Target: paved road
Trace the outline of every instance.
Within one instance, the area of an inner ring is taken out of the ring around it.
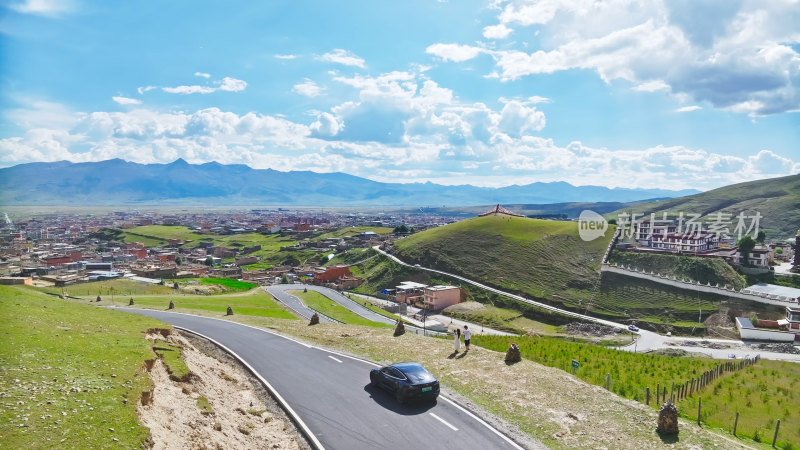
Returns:
[[[372,321],[394,325],[397,321],[372,311],[359,303],[330,288],[313,285],[283,284],[268,286],[266,290],[280,301],[286,303],[291,302],[292,308],[295,309],[295,305],[299,302],[309,315],[304,317],[309,318],[314,311],[307,307],[296,297],[287,293],[287,291],[308,289],[319,293],[338,303],[352,312],[360,316]]]
[[[800,362],[800,355],[764,351],[752,347],[757,343],[748,343],[738,340],[707,339],[703,338],[669,337],[645,330],[639,330],[636,342],[619,349],[627,351],[645,352],[665,348],[676,348],[688,351],[704,353],[714,358],[726,359],[733,353],[739,358],[759,355],[763,358],[768,359],[792,361]],[[418,269],[441,274],[461,280],[485,290],[518,300],[538,307],[581,319],[620,329],[627,329],[627,325],[572,312],[541,303],[493,288],[454,274],[415,265],[414,267]],[[682,345],[685,341],[710,341],[732,346],[730,349],[714,349]],[[385,252],[378,247],[372,247],[378,252],[388,257],[399,264],[406,266],[411,266],[396,257]]]
[[[164,311],[124,308],[116,309],[149,316],[212,338],[234,352],[251,366],[259,375],[269,382],[298,415],[324,449],[411,449],[434,448],[477,449],[502,449],[521,448],[479,419],[442,396],[436,405],[398,405],[390,394],[369,386],[369,370],[375,366],[370,363],[325,350],[261,329],[223,320]]]

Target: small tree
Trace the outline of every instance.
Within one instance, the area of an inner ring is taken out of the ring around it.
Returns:
[[[175,263],[179,266],[182,264],[183,260],[181,256],[177,256],[175,259]]]
[[[284,274],[281,279],[281,283],[286,284],[290,283],[289,282],[288,277],[286,274]]]
[[[213,264],[213,257],[211,256],[207,256],[204,263],[207,266],[212,266]]]
[[[766,234],[764,230],[760,230],[757,234],[756,241],[757,243],[762,244],[763,244],[765,240]]]
[[[740,254],[744,262],[743,261],[744,266],[749,264],[749,253],[752,251],[756,244],[755,240],[750,236],[746,235],[737,242],[739,249]]]

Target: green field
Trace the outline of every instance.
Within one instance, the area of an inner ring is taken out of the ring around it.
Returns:
[[[738,436],[756,440],[771,444],[777,420],[781,420],[778,443],[779,448],[800,448],[800,364],[789,362],[761,360],[758,364],[720,378],[707,387],[701,395],[702,403],[701,413],[703,422],[728,430],[732,430],[736,412],[740,413],[737,431]],[[688,418],[696,421],[698,401],[697,396],[692,396],[678,403],[679,410]]]
[[[251,292],[210,296],[202,295],[182,295],[151,297],[146,296],[134,297],[135,306],[156,309],[162,309],[166,310],[171,299],[177,311],[186,312],[196,312],[217,313],[214,315],[225,316],[228,305],[233,308],[234,314],[285,319],[298,319],[294,315],[277,302],[267,293],[260,289]]]
[[[216,246],[231,248],[239,248],[260,245],[261,249],[247,254],[259,258],[259,262],[244,267],[245,270],[255,270],[284,264],[297,265],[309,263],[314,264],[322,263],[321,257],[328,254],[328,251],[299,250],[281,250],[281,248],[297,244],[301,240],[292,235],[249,233],[228,235],[206,234],[197,233],[184,226],[147,225],[125,229],[104,229],[92,236],[96,238],[127,243],[139,242],[148,247],[166,246],[169,239],[178,239],[191,241],[181,246],[187,248],[196,247],[202,242],[212,243]],[[347,227],[332,231],[311,233],[309,237],[302,239],[314,243],[326,238],[337,238],[356,235],[366,231],[371,231],[381,234],[388,234],[393,229],[384,227],[365,227]]]
[[[149,378],[142,369],[145,360],[154,356],[149,343],[143,337],[148,328],[166,326],[154,319],[65,301],[28,288],[0,286],[0,332],[5,342],[0,351],[0,434],[3,448],[109,448],[113,447],[142,448],[149,431],[138,423],[136,404],[141,392],[152,389]]]
[[[364,318],[356,314],[320,293],[313,291],[304,292],[299,290],[297,291],[288,291],[286,292],[301,299],[306,306],[327,316],[344,323],[356,325],[364,325],[372,327],[385,328],[390,328],[393,326],[386,324],[372,321]]]
[[[800,443],[800,390],[800,363],[761,360],[754,365],[738,371],[725,373],[699,392],[677,403],[682,416],[696,421],[698,396],[702,397],[702,420],[705,424],[731,431],[735,413],[740,412],[738,435],[752,438],[757,430],[762,442],[771,442],[777,418],[782,420],[779,442],[783,444]],[[473,337],[473,344],[504,353],[512,342],[518,344],[522,357],[548,366],[570,371],[573,359],[580,363],[575,375],[588,383],[605,387],[606,375],[610,374],[610,390],[621,396],[644,403],[647,386],[651,392],[651,406],[656,408],[655,395],[657,385],[671,389],[673,381],[679,385],[726,361],[706,358],[667,356],[624,352],[589,344],[548,337],[515,337],[486,335]]]

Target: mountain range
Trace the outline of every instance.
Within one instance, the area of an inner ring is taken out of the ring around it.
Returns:
[[[495,188],[466,185],[449,186],[430,183],[383,183],[343,173],[319,173],[308,171],[283,172],[270,169],[254,169],[244,165],[225,165],[214,162],[195,165],[180,159],[168,164],[139,164],[118,159],[98,162],[74,163],[68,161],[31,163],[0,169],[0,205],[279,205],[318,206],[456,206],[502,203],[623,202],[684,196],[700,192],[695,190],[630,189],[595,186],[575,186],[565,182],[544,182]]]

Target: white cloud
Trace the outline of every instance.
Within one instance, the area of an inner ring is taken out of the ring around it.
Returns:
[[[209,94],[218,91],[239,92],[245,90],[247,84],[245,81],[229,77],[225,77],[220,81],[214,82],[218,87],[203,86],[197,85],[185,85],[174,87],[161,87],[162,91],[170,93],[186,95],[193,94]],[[149,86],[144,90],[140,88],[140,93],[153,88]]]
[[[171,87],[163,87],[162,90],[167,93],[182,94],[184,95],[200,93],[201,94],[206,94],[211,93],[216,91],[216,89],[211,87],[195,85],[181,85],[183,86]]]
[[[142,103],[141,100],[130,98],[119,96],[112,96],[112,100],[119,104],[124,105],[137,105]]]
[[[229,77],[224,77],[219,87],[219,90],[233,92],[239,92],[245,90],[247,84],[245,81]]]
[[[488,26],[483,29],[483,36],[488,39],[506,39],[513,30],[505,25],[501,23],[493,26]]]
[[[294,85],[292,90],[297,93],[304,96],[311,97],[316,97],[322,94],[324,89],[318,85],[312,80],[306,78],[305,81],[301,83]]]
[[[194,75],[198,77],[206,78],[206,79],[210,78],[210,74],[201,72],[195,72]]]
[[[695,105],[691,105],[689,106],[681,107],[676,109],[675,112],[690,112],[702,109],[702,107]]]
[[[474,58],[485,51],[484,49],[477,47],[466,45],[437,43],[426,48],[426,53],[431,54],[440,58],[445,61],[461,62],[469,60]]]
[[[317,116],[317,120],[309,126],[313,135],[329,138],[334,136],[338,133],[341,126],[335,117],[328,113],[323,112]]]
[[[158,88],[155,86],[147,86],[143,87],[138,87],[137,90],[140,95],[152,90],[153,90]]]
[[[274,57],[278,59],[287,60],[292,60],[297,58],[297,56],[292,54],[275,54]]]
[[[9,7],[17,12],[27,14],[36,14],[48,16],[56,16],[65,13],[72,12],[75,8],[75,3],[71,0],[26,0],[9,3]]]
[[[361,68],[365,68],[365,60],[346,50],[342,49],[335,49],[330,52],[326,53],[316,59],[322,61],[340,64],[348,66],[353,66]]]
[[[636,90],[650,92],[662,91],[685,102],[706,102],[715,108],[758,116],[797,110],[800,103],[800,37],[796,24],[800,22],[800,5],[791,1],[762,2],[753,0],[696,2],[687,0],[611,0],[604,2],[585,0],[495,0],[491,6],[498,10],[497,23],[483,28],[486,39],[501,39],[510,28],[535,26],[535,40],[522,39],[497,50],[469,44],[439,43],[428,46],[427,52],[448,61],[462,62],[487,52],[495,59],[496,69],[486,75],[510,82],[526,76],[576,69],[594,70],[604,81],[625,80]],[[519,30],[518,36],[531,36]]]

